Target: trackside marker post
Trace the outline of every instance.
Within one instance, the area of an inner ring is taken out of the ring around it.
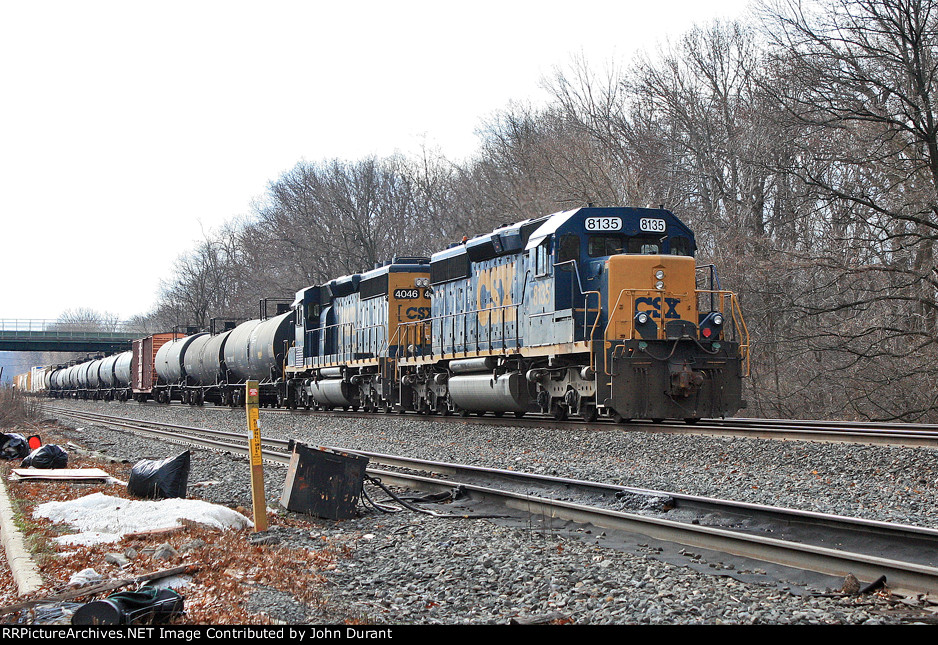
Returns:
[[[266,510],[261,445],[261,437],[259,427],[259,381],[246,381],[246,407],[249,441],[251,472],[252,500],[255,532],[262,532],[268,529]]]

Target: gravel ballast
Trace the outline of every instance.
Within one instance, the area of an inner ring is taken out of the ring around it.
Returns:
[[[879,597],[792,593],[798,588],[754,568],[748,576],[685,549],[669,562],[656,557],[659,549],[645,541],[626,549],[612,548],[601,531],[534,523],[442,518],[407,511],[391,515],[364,508],[357,519],[334,522],[314,519],[314,532],[278,536],[286,541],[315,544],[317,537],[346,540],[352,554],[329,572],[321,606],[300,606],[284,594],[269,593],[254,600],[270,604],[268,614],[290,623],[356,621],[395,624],[481,624],[548,621],[593,624],[849,623],[868,624],[907,622],[910,618]],[[626,432],[619,429],[592,431],[436,422],[411,415],[378,415],[360,420],[321,414],[261,414],[262,434],[292,438],[304,443],[480,465],[938,528],[938,451],[930,449]],[[188,496],[234,507],[251,505],[249,469],[246,458],[193,449]],[[56,401],[55,405],[245,433],[244,412],[170,406]],[[86,448],[131,461],[176,455],[183,448],[58,417],[76,429],[74,440]],[[269,464],[264,470],[268,507],[277,510],[286,470]]]

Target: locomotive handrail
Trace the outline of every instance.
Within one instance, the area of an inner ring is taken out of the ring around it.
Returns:
[[[470,350],[465,324],[463,330],[463,354],[467,356],[470,351],[480,351],[479,314],[484,313],[488,314],[486,321],[483,325],[488,331],[487,340],[490,351],[495,343],[491,331],[493,327],[493,319],[498,317],[499,321],[494,322],[495,326],[501,325],[502,331],[500,341],[504,350],[508,348],[508,339],[505,334],[506,324],[510,321],[504,312],[509,309],[515,309],[515,320],[516,324],[514,338],[516,348],[520,339],[517,313],[521,303],[513,303],[504,305],[444,314],[412,322],[402,323],[397,328],[402,331],[404,345],[410,339],[410,335],[417,325],[431,326],[435,321],[439,321],[442,330],[446,320],[453,319],[453,342],[454,348],[456,344],[455,331],[455,322],[458,317],[462,317],[465,322],[469,316],[476,314],[475,321],[475,330],[474,349]],[[431,352],[429,356],[436,356],[431,344]],[[422,342],[418,344],[422,347],[426,343]],[[455,348],[452,352],[457,353]]]
[[[605,346],[606,340],[609,336],[609,330],[614,321],[613,322],[612,312],[617,310],[623,295],[628,291],[632,291],[634,290],[621,289],[615,303],[609,310],[609,314],[607,318],[607,324],[604,330],[603,339],[603,358],[604,366],[603,371],[605,376],[614,376],[608,369],[608,353]],[[634,309],[634,305],[630,310]]]
[[[354,356],[357,350],[360,346],[359,338],[366,330],[383,329],[386,327],[381,323],[359,327],[356,322],[344,322],[342,323],[336,323],[332,325],[322,326],[306,330],[307,338],[311,340],[315,332],[319,332],[324,335],[328,330],[334,329],[341,332],[341,344],[337,343],[337,349],[344,349],[345,343],[348,340],[348,360],[355,360]],[[342,351],[337,351],[334,355],[337,359],[347,353]],[[354,330],[347,334],[346,328],[351,328]],[[384,348],[387,349],[387,343]]]
[[[580,291],[580,295],[584,297],[584,322],[583,329],[584,337],[586,337],[587,319],[589,308],[589,294],[595,294],[597,298],[597,302],[596,315],[589,333],[588,341],[589,345],[590,368],[595,370],[593,347],[595,332],[601,317],[602,309],[602,297],[600,291],[596,290],[584,291],[576,259],[570,260],[554,264],[555,268],[569,263],[573,263],[573,272],[576,276],[577,280],[577,285]]]
[[[724,302],[728,297],[729,303],[730,317],[733,321],[733,325],[739,335],[739,343],[740,356],[744,359],[745,367],[745,377],[750,376],[751,370],[751,343],[747,325],[743,316],[737,295],[733,291],[717,290],[697,290],[698,294],[704,294],[711,293],[711,299],[714,294],[719,296],[721,305],[720,312],[726,315],[726,307]]]

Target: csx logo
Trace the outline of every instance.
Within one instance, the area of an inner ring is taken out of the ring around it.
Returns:
[[[635,300],[635,309],[636,313],[644,312],[648,314],[653,318],[661,318],[662,304],[662,297],[640,297]],[[663,298],[665,309],[663,318],[668,319],[677,319],[681,317],[675,308],[682,301],[678,298]]]
[[[408,307],[405,313],[405,317],[410,320],[421,320],[429,317],[430,313],[430,307]]]

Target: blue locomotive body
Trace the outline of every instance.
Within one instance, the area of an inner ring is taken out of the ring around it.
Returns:
[[[405,345],[413,349],[397,363],[404,382],[399,403],[406,409],[524,414],[530,411],[550,412],[560,419],[571,412],[590,419],[600,415],[622,418],[695,418],[733,414],[742,406],[740,379],[747,344],[725,337],[724,320],[741,323],[734,296],[726,292],[696,289],[695,236],[674,214],[664,209],[586,207],[513,224],[453,246],[431,257],[432,312],[428,320],[403,326]],[[705,333],[701,327],[705,320],[722,322]],[[718,313],[706,306],[708,293]]]

